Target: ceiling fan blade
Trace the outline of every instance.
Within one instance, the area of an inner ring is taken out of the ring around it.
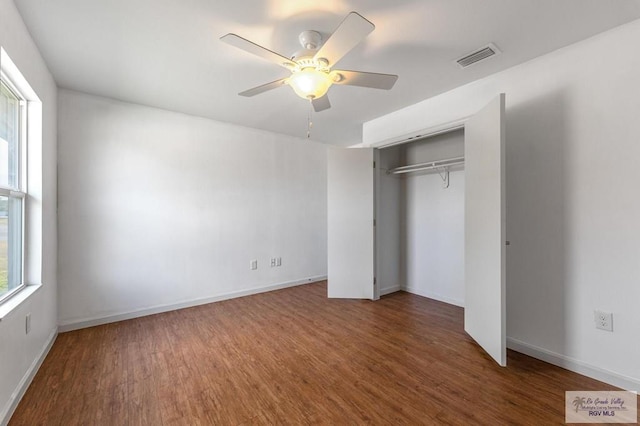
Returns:
[[[334,65],[347,53],[358,44],[370,33],[375,29],[374,24],[367,20],[356,12],[351,12],[342,22],[329,38],[322,46],[314,56],[314,59],[318,59],[323,58],[327,60],[330,67]]]
[[[275,81],[258,86],[239,93],[240,96],[251,97],[282,86],[288,83],[287,82],[288,78],[284,78]]]
[[[388,90],[392,88],[397,80],[399,76],[388,74],[374,73],[357,71],[341,70],[335,70],[330,73],[333,76],[334,84],[349,85],[372,88]]]
[[[291,61],[290,59],[250,41],[230,32],[219,39],[226,43],[279,65],[284,67],[290,69],[296,66],[295,62]]]
[[[320,112],[330,108],[331,106],[328,96],[328,95],[325,94],[324,96],[312,100],[312,104],[315,112]]]

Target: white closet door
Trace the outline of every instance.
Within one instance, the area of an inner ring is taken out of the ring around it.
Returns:
[[[501,366],[506,366],[505,264],[505,179],[504,174],[505,158],[504,154],[505,132],[504,114],[505,108],[505,95],[501,94],[484,108],[465,123],[465,313],[464,324],[465,330]]]
[[[374,205],[374,170],[373,166],[374,156],[373,149],[349,149],[331,148],[328,155],[328,298],[347,298],[374,299],[374,229],[373,225]]]

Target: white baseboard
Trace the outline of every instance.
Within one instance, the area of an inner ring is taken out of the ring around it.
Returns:
[[[450,304],[461,307],[464,307],[464,301],[462,300],[452,298],[435,293],[427,291],[417,288],[413,286],[405,286],[401,290],[417,295],[435,300]]]
[[[36,357],[16,388],[2,413],[0,413],[0,426],[6,426],[18,405],[28,388],[54,343],[58,333],[58,329],[54,329],[48,338],[38,357]]]
[[[580,374],[621,388],[627,390],[636,392],[640,390],[640,379],[626,376],[607,370],[591,365],[568,356],[553,352],[543,348],[523,342],[513,338],[507,337],[507,347],[513,350]]]
[[[170,304],[158,305],[133,311],[125,312],[103,316],[63,321],[59,324],[59,332],[65,332],[100,325],[171,311],[230,299],[252,295],[286,288],[319,281],[326,280],[327,276],[316,276],[280,283],[222,294],[209,297],[194,299]]]
[[[390,294],[401,290],[400,284],[395,286],[385,288],[381,288],[379,292],[380,296],[382,296]]]

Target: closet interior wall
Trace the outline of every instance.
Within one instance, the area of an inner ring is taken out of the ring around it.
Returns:
[[[449,167],[449,187],[444,189],[441,174],[445,169],[414,172],[400,175],[388,174],[388,170],[402,166],[464,156],[464,129],[459,130],[402,144],[379,150],[378,183],[376,218],[376,275],[381,295],[401,290],[464,307],[464,195],[465,189],[464,166]]]

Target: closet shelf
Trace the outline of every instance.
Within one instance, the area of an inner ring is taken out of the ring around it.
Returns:
[[[464,157],[456,157],[452,158],[435,161],[404,166],[403,166],[388,170],[388,174],[401,174],[441,168],[464,164]]]

